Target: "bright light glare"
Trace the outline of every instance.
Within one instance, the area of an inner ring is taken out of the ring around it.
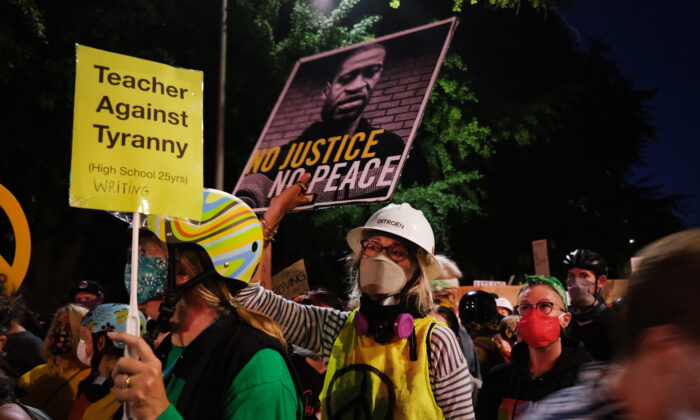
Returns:
[[[338,2],[333,0],[316,0],[312,2],[312,4],[316,11],[323,14],[327,14],[336,7]]]

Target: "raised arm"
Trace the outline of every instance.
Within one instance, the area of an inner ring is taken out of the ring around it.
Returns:
[[[334,342],[349,313],[333,309],[299,304],[284,298],[269,290],[264,289],[257,284],[252,284],[239,292],[237,299],[242,306],[261,312],[273,318],[281,327],[287,341],[292,344],[308,349],[322,356],[326,362]]]
[[[258,269],[251,282],[259,283],[266,288],[270,289],[271,269],[272,241],[281,222],[285,215],[293,210],[298,206],[312,202],[313,195],[305,195],[306,190],[312,174],[306,173],[299,178],[296,183],[288,187],[278,196],[272,198],[269,208],[260,219],[263,226],[264,242],[264,249]]]

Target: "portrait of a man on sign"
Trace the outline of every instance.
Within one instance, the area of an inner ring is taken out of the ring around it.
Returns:
[[[451,34],[454,20],[448,20],[354,46],[301,59],[296,65],[237,184],[234,193],[254,209],[261,210],[267,207],[271,198],[279,194],[306,172],[312,174],[307,193],[314,197],[309,207],[363,201],[381,201],[389,198],[394,189],[413,136]]]

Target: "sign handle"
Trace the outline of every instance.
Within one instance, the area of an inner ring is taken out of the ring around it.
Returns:
[[[126,326],[126,332],[131,335],[140,336],[140,321],[138,313],[137,289],[138,287],[137,277],[138,271],[138,255],[139,239],[140,213],[134,211],[132,223],[132,241],[130,291],[130,295],[129,308]],[[137,353],[127,345],[124,351],[124,356],[130,358],[137,359]],[[122,420],[127,420],[131,417],[129,411],[128,405],[125,401]]]

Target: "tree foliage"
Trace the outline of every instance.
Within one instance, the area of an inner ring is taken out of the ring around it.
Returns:
[[[483,3],[497,9],[514,9],[519,12],[523,0],[487,0],[483,1],[475,0],[468,0],[468,5],[475,6]],[[535,9],[546,12],[552,11],[556,11],[562,2],[562,0],[528,0],[529,5]],[[453,12],[462,12],[465,0],[453,0],[451,8]],[[401,6],[400,0],[390,0],[389,3],[390,7],[397,9]]]
[[[36,307],[53,308],[67,298],[65,292],[80,279],[92,278],[105,283],[107,296],[123,298],[124,290],[122,275],[127,239],[124,226],[103,212],[68,207],[68,194],[76,43],[204,72],[204,150],[205,185],[210,187],[213,173],[216,118],[221,2],[212,0],[193,2],[178,0],[128,0],[116,3],[75,0],[59,3],[48,0],[19,0],[2,3],[0,22],[0,49],[5,59],[0,70],[0,87],[11,106],[0,121],[3,138],[3,152],[0,156],[0,180],[17,197],[28,216],[33,240],[32,261],[22,291],[32,291],[31,304]],[[226,130],[227,190],[231,189],[295,61],[302,56],[367,39],[367,30],[378,18],[361,19],[355,24],[344,22],[346,13],[358,0],[343,0],[340,8],[327,17],[314,12],[302,0],[293,7],[291,26],[280,25],[280,16],[285,17],[286,2],[279,0],[240,0],[228,3],[228,56]],[[0,250],[9,261],[13,258],[11,228],[7,219],[0,219],[3,236],[10,238]]]
[[[370,29],[380,20],[380,16],[371,16],[362,18],[357,22],[350,25],[345,25],[349,14],[360,0],[342,0],[336,8],[330,12],[327,16],[315,10],[310,3],[303,1],[296,1],[290,17],[291,27],[288,35],[273,46],[272,55],[279,63],[287,65],[302,57],[372,39]]]
[[[409,202],[426,213],[433,224],[437,242],[443,244],[441,252],[450,252],[450,218],[468,220],[473,215],[481,212],[481,189],[478,183],[483,177],[479,169],[482,161],[489,158],[495,151],[490,129],[480,124],[474,116],[473,107],[477,100],[468,83],[467,69],[458,55],[450,54],[444,61],[442,71],[430,98],[428,110],[423,120],[413,151],[400,187],[393,198],[398,202]]]
[[[471,225],[461,227],[463,235],[475,238],[459,248],[459,259],[468,263],[474,277],[506,280],[511,274],[521,274],[533,270],[530,241],[548,238],[550,246],[550,264],[553,274],[560,275],[562,256],[575,247],[586,247],[598,250],[611,262],[611,276],[626,276],[629,258],[639,246],[682,227],[674,213],[680,197],[663,197],[655,187],[630,184],[627,179],[630,169],[640,163],[644,146],[655,139],[652,114],[645,103],[655,92],[638,90],[607,56],[607,48],[594,38],[582,47],[573,41],[567,25],[557,18],[543,19],[536,11],[525,7],[519,15],[500,14],[482,8],[463,13],[462,42],[456,46],[470,65],[475,94],[481,100],[475,108],[476,116],[497,137],[495,152],[484,166],[482,212]]]
[[[459,263],[467,278],[501,278],[532,271],[530,240],[548,238],[553,271],[556,275],[561,254],[574,247],[584,246],[599,250],[613,264],[613,274],[623,276],[625,263],[636,247],[680,227],[672,213],[680,197],[662,197],[654,186],[628,184],[626,174],[640,159],[643,146],[654,140],[653,116],[645,104],[654,92],[638,91],[608,57],[605,45],[593,39],[581,49],[554,12],[559,2],[548,0],[487,0],[465,3],[457,13],[461,21],[431,97],[392,202],[406,201],[423,210],[434,228],[438,253],[447,253]],[[108,297],[125,298],[122,274],[128,240],[125,227],[106,213],[67,207],[76,43],[204,71],[205,185],[212,185],[217,101],[220,2],[212,0],[128,0],[117,2],[14,0],[0,5],[0,51],[5,59],[0,66],[0,85],[9,107],[0,122],[4,140],[0,163],[0,181],[14,193],[28,215],[34,243],[29,275],[23,287],[34,307],[50,310],[62,302],[63,292],[80,279],[91,278],[104,282]],[[294,64],[301,57],[357,42],[453,15],[453,2],[402,4],[398,11],[388,7],[368,10],[360,0],[344,0],[329,15],[318,13],[306,1],[240,0],[229,2],[226,131],[226,190],[231,190]],[[360,225],[382,204],[347,206],[288,215],[274,246],[273,272],[304,257],[311,282],[340,292],[347,229]],[[0,219],[4,241],[0,250],[7,260],[12,253],[8,222]]]

